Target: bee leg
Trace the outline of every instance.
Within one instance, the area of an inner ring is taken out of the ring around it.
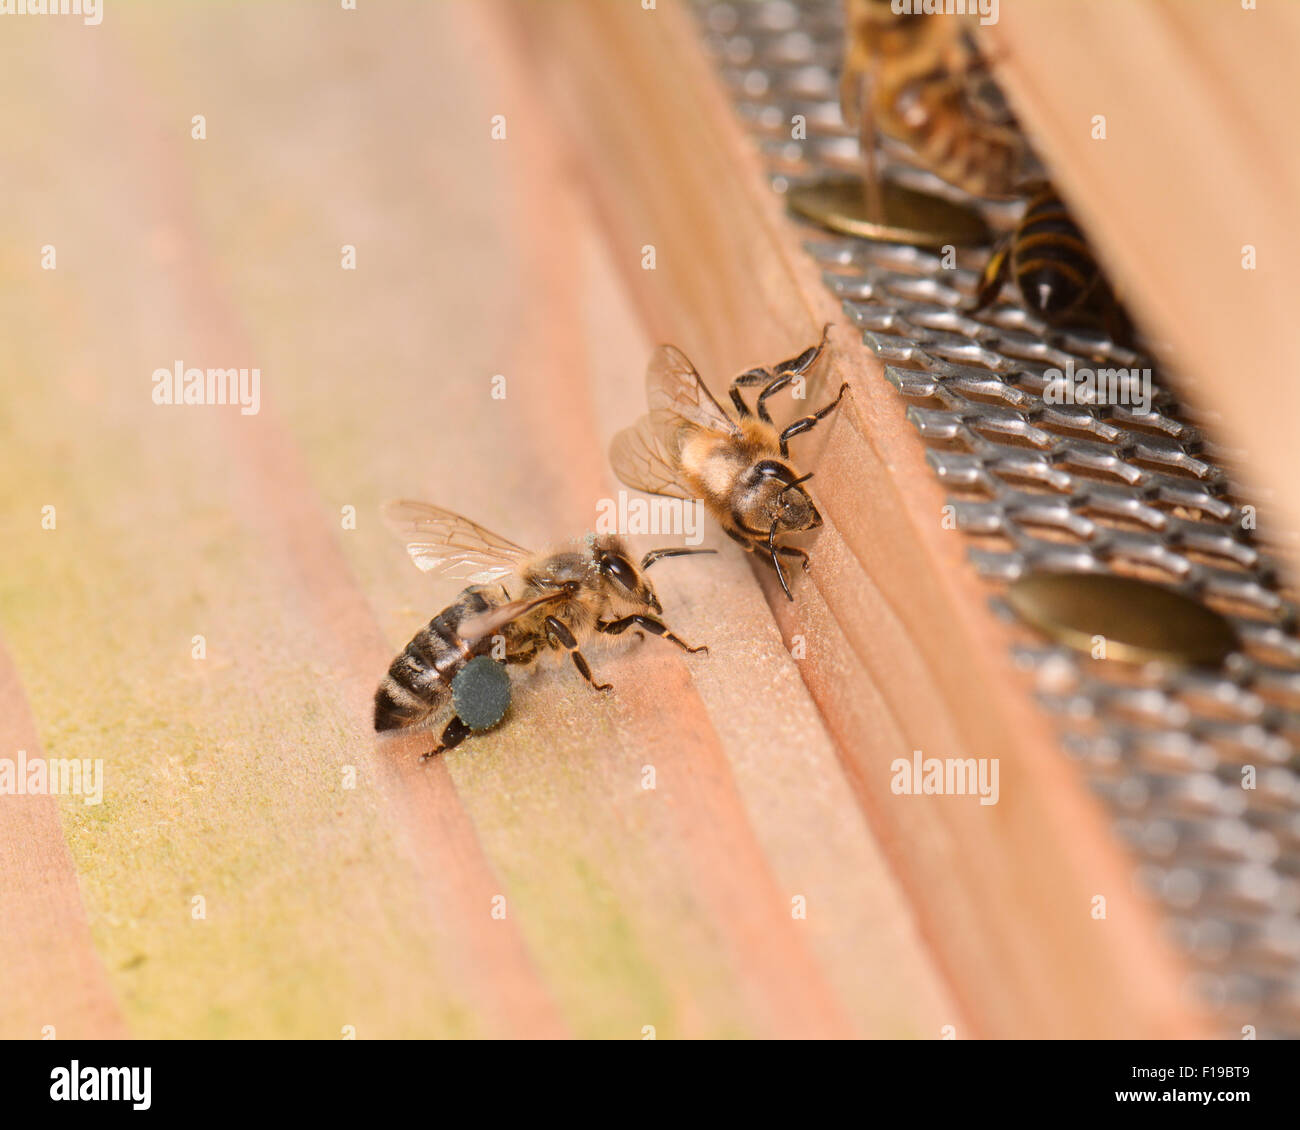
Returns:
[[[795,357],[778,364],[772,373],[772,377],[759,394],[756,403],[757,414],[764,423],[772,423],[771,417],[766,407],[766,399],[785,388],[792,380],[805,374],[824,352],[830,326],[828,322],[823,328],[821,339],[816,346],[810,347]]]
[[[789,601],[793,602],[794,599],[785,573],[779,561],[778,550],[775,546],[770,549],[770,562],[775,569],[782,588]]]
[[[421,756],[420,760],[424,762],[441,753],[456,747],[473,731],[457,716],[453,716],[443,731],[437,747]]]
[[[580,674],[597,690],[612,690],[612,684],[596,682],[586,659],[578,649],[577,641],[568,626],[554,616],[548,616],[545,622],[546,632],[549,639],[567,650]]]
[[[766,407],[767,398],[784,389],[792,380],[803,375],[807,365],[800,368],[784,371],[779,371],[772,381],[763,388],[757,399],[757,415],[766,423],[773,423]],[[814,350],[806,351],[815,354],[820,353],[822,346],[820,345]]]
[[[733,380],[729,389],[729,395],[742,419],[753,415],[740,390],[745,387],[751,387],[768,383],[774,378],[774,374],[766,368],[754,368],[740,375]]]
[[[634,624],[678,646],[689,653],[708,652],[707,646],[692,647],[675,634],[663,623],[649,616],[635,614],[613,621],[598,622],[597,627],[603,634],[618,635]]]
[[[773,567],[783,590],[790,601],[794,600],[785,572],[780,563],[780,554],[784,552],[786,547],[780,547],[775,544],[775,525],[772,532],[768,538],[754,541],[750,546],[751,551]]]
[[[743,418],[753,414],[745,402],[739,389],[761,385],[763,389],[758,399],[757,413],[764,422],[772,423],[764,402],[767,396],[785,387],[793,377],[801,375],[813,365],[825,349],[830,323],[823,326],[822,336],[817,345],[806,349],[796,356],[780,363],[771,369],[762,367],[750,369],[733,380],[729,390],[731,398]]]
[[[795,547],[770,546],[761,536],[757,539],[749,538],[732,529],[724,527],[724,531],[734,540],[743,546],[747,552],[754,554],[757,558],[775,569],[784,591],[789,599],[793,600],[784,572],[779,563],[778,555],[803,556],[805,572],[809,567],[807,553]]]
[[[786,361],[779,363],[775,368],[775,375],[789,374],[794,375],[800,375],[808,370],[814,364],[824,351],[831,323],[826,323],[823,327],[822,334],[817,344],[804,350],[796,356]]]
[[[778,546],[776,549],[777,553],[786,556],[800,558],[803,570],[807,573],[810,569],[810,558],[808,553],[804,550],[798,547],[788,546]]]
[[[791,438],[810,430],[821,420],[837,407],[849,386],[845,382],[841,387],[835,399],[820,410],[796,420],[786,427],[779,437],[781,456],[788,457],[788,443]]]

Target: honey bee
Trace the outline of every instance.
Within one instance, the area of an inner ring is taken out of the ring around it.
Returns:
[[[1028,309],[1052,327],[1094,324],[1102,326],[1116,342],[1129,343],[1134,330],[1108,283],[1084,235],[1070,215],[1063,201],[1050,185],[1037,185],[1017,226],[1001,241],[984,266],[972,312],[979,312],[994,301],[1009,274]]]
[[[622,540],[615,535],[589,535],[584,541],[545,554],[534,554],[450,511],[422,502],[398,501],[384,507],[385,520],[404,542],[415,565],[426,573],[473,582],[449,606],[432,619],[394,660],[375,694],[375,730],[381,731],[412,727],[428,720],[450,700],[453,679],[473,658],[490,653],[510,665],[532,663],[544,650],[567,651],[580,674],[597,690],[610,690],[612,685],[596,681],[581,648],[587,641],[617,636],[631,628],[657,635],[691,653],[708,650],[686,644],[661,621],[662,607],[645,571],[664,557],[716,552],[710,549],[675,547],[648,551],[637,567]],[[457,746],[472,730],[456,715],[443,729],[438,746],[421,759]]]
[[[653,355],[645,377],[650,412],[635,425],[616,434],[611,447],[611,462],[617,476],[633,489],[690,500],[699,498],[732,538],[773,566],[787,598],[794,600],[780,556],[800,558],[805,570],[810,566],[805,550],[776,544],[780,534],[815,529],[823,520],[804,486],[812,474],[800,475],[789,459],[788,444],[793,437],[811,429],[838,405],[848,386],[843,384],[833,402],[777,431],[766,406],[767,399],[809,370],[824,353],[826,329],[819,343],[771,369],[756,367],[735,378],[728,392],[738,414],[735,420],[713,398],[689,360],[674,346],[661,345]],[[754,414],[740,390],[761,385]]]
[[[846,44],[840,86],[841,111],[846,124],[859,132],[862,155],[873,177],[876,130],[908,147],[917,164],[974,196],[1009,197],[1037,165],[1026,141],[974,41],[970,21],[951,15],[894,13],[889,0],[846,0]]]

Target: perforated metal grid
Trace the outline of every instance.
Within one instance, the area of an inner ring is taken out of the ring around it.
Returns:
[[[1190,988],[1217,1013],[1228,1036],[1251,1024],[1260,1037],[1300,1037],[1300,646],[1295,609],[1253,530],[1253,514],[1230,484],[1226,458],[1181,409],[1155,365],[1151,409],[1047,403],[1048,368],[1152,365],[1096,332],[1052,333],[1004,292],[1001,303],[975,317],[967,313],[984,252],[958,257],[952,266],[922,248],[839,238],[806,224],[807,249],[885,367],[928,449],[927,460],[946,487],[954,525],[970,537],[973,566],[996,584],[1031,570],[1123,572],[1170,584],[1229,615],[1245,645],[1220,670],[1136,669],[1089,661],[1023,630],[1014,655],[1059,725],[1065,752],[1080,760],[1136,861],[1136,880],[1165,910],[1171,935],[1198,971]],[[857,139],[842,124],[836,96],[843,16],[838,0],[696,3],[703,34],[744,123],[765,155],[775,191],[859,168]],[[1023,204],[981,202],[904,163],[889,148],[881,154],[886,176],[977,207],[994,228],[1007,228]],[[1002,598],[993,596],[997,614],[1015,621]],[[792,140],[795,116],[801,116],[806,138]]]

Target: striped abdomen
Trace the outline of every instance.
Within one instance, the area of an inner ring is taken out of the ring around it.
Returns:
[[[472,647],[459,636],[459,626],[469,617],[486,611],[492,606],[479,586],[465,589],[455,602],[431,620],[393,661],[375,696],[375,730],[382,731],[411,726],[425,719],[449,698],[452,679],[474,654],[490,650],[492,640],[488,637]]]
[[[1016,230],[1011,256],[1012,276],[1027,306],[1049,323],[1059,322],[1083,304],[1095,290],[1100,279],[1100,269],[1082,233],[1070,216],[1061,200],[1054,192],[1046,191],[1033,198]]]

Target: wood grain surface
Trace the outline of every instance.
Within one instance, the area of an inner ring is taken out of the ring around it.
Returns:
[[[605,458],[609,437],[643,410],[642,369],[656,340],[681,344],[716,390],[736,371],[794,354],[839,316],[762,177],[679,7],[566,3],[157,6],[119,2],[98,29],[56,19],[7,25],[0,96],[10,161],[0,237],[0,365],[7,394],[1,420],[0,755],[103,759],[105,799],[0,797],[0,1035],[261,1037],[546,1036],[857,1036],[1197,1034],[1202,1028],[1102,820],[1028,699],[926,469],[918,441],[859,340],[837,326],[827,387],[852,386],[841,412],[802,444],[828,521],[794,607],[713,529],[719,557],[666,562],[655,578],[669,624],[709,655],[685,655],[654,639],[591,656],[616,693],[598,696],[567,665],[547,664],[519,679],[509,724],[423,766],[427,737],[376,741],[369,700],[391,656],[456,590],[419,575],[377,519],[382,499],[424,496],[536,547],[584,533],[617,487]],[[1001,802],[893,796],[889,763],[912,753],[1001,758]],[[153,404],[151,373],[176,363],[260,368],[262,410]],[[1106,923],[1088,914],[1094,893],[1111,899]],[[357,270],[339,268],[345,244],[356,246]],[[57,270],[41,269],[42,246],[57,248]]]

